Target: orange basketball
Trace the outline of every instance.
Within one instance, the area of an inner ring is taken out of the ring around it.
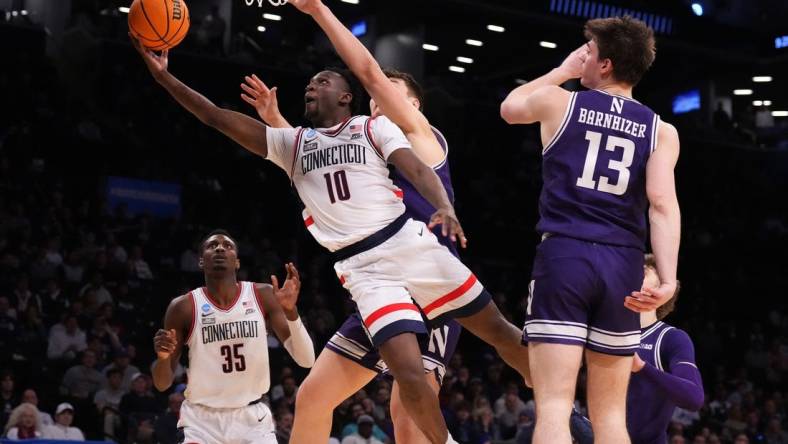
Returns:
[[[128,24],[130,32],[141,44],[149,49],[158,51],[171,48],[180,43],[187,34],[190,23],[189,12],[184,0],[134,0],[130,8],[128,16]]]

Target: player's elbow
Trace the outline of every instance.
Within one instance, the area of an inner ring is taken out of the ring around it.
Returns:
[[[675,193],[669,193],[649,192],[648,197],[650,208],[650,214],[667,215],[679,212],[679,205]]]
[[[695,389],[690,391],[689,395],[684,404],[679,406],[684,409],[690,411],[699,411],[703,406],[705,398],[703,390],[699,387],[695,387]]]
[[[516,123],[515,118],[516,113],[515,112],[514,107],[507,99],[500,105],[500,115],[503,120],[509,124],[513,124]]]
[[[160,392],[164,392],[170,388],[172,384],[172,382],[170,379],[169,381],[154,377],[153,379],[153,383],[156,389]]]

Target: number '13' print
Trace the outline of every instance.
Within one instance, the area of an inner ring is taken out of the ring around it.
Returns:
[[[608,151],[614,151],[618,148],[623,148],[623,155],[621,160],[609,160],[608,165],[609,169],[617,171],[619,175],[618,179],[615,184],[611,184],[608,176],[600,175],[598,185],[593,178],[601,143],[602,134],[594,131],[586,131],[585,139],[589,141],[589,145],[583,169],[582,176],[577,179],[576,185],[584,188],[593,189],[616,195],[623,195],[627,189],[630,177],[630,172],[629,168],[632,163],[635,151],[635,145],[633,141],[624,138],[608,135],[605,149]]]

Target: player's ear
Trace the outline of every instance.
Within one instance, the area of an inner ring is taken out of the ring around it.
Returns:
[[[353,99],[353,94],[349,92],[343,92],[339,97],[339,103],[344,106],[349,106]]]
[[[241,265],[240,259],[236,259],[235,268],[236,271],[240,269],[240,265]]]
[[[204,268],[204,259],[201,257],[200,257],[198,262],[198,266],[200,270],[203,270]]]
[[[613,65],[612,61],[608,58],[607,58],[601,61],[601,74],[604,75],[611,75],[613,71]]]

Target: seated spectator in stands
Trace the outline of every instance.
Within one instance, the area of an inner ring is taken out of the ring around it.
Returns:
[[[70,368],[65,373],[61,386],[61,393],[80,400],[88,400],[105,385],[105,377],[95,368],[96,362],[96,357],[94,352],[90,350],[86,350],[82,352],[81,363]]]
[[[361,415],[357,420],[357,429],[354,433],[343,438],[341,442],[343,444],[383,444],[383,442],[373,436],[373,427],[375,427],[375,421],[370,415]]]
[[[113,359],[113,363],[106,367],[103,371],[105,375],[112,369],[116,369],[122,372],[123,378],[122,388],[127,392],[130,390],[133,376],[140,374],[140,370],[135,366],[130,364],[131,357],[126,349],[121,349],[116,352]]]
[[[63,293],[59,280],[57,278],[53,278],[46,281],[44,289],[40,291],[42,304],[43,308],[42,315],[48,322],[55,322],[60,314],[65,312],[68,308],[69,302]]]
[[[17,311],[13,308],[9,298],[5,296],[0,296],[0,319],[6,318],[15,321],[17,318]]]
[[[98,391],[94,398],[94,403],[100,415],[103,419],[103,429],[105,438],[116,439],[117,432],[122,423],[120,413],[120,404],[123,396],[127,393],[122,387],[123,379],[122,372],[118,369],[111,369],[106,373],[107,387]]]
[[[504,436],[513,436],[516,432],[519,421],[519,414],[526,406],[525,402],[518,397],[519,388],[516,383],[509,383],[505,393],[495,403],[495,416],[501,428],[501,431]]]
[[[131,278],[143,281],[152,280],[154,276],[149,265],[143,256],[142,247],[136,244],[132,249],[127,266],[128,273]]]
[[[294,376],[289,375],[282,378],[281,389],[276,391],[276,398],[272,391],[271,400],[272,404],[278,407],[286,407],[293,411],[295,404],[296,396],[298,388]]]
[[[681,435],[674,435],[670,437],[669,444],[686,444],[686,439]]]
[[[43,437],[47,439],[78,441],[85,441],[84,435],[79,428],[71,426],[74,418],[74,407],[68,403],[60,403],[55,410],[55,424],[44,428]]]
[[[39,306],[35,304],[28,304],[18,323],[19,329],[16,339],[16,352],[30,361],[38,362],[41,357],[42,359],[47,346],[47,335],[43,320],[41,319]]]
[[[55,360],[71,361],[75,359],[78,353],[86,349],[87,347],[85,332],[79,328],[77,316],[73,314],[68,314],[62,322],[51,327],[47,352],[48,359]]]
[[[737,434],[732,444],[747,444],[751,443],[749,438],[746,434],[743,433]]]
[[[452,437],[461,444],[475,444],[479,441],[479,437],[471,415],[471,406],[466,400],[460,404],[456,413],[456,418],[455,422],[450,430]]]
[[[499,440],[502,438],[501,429],[495,420],[492,410],[488,405],[475,409],[473,414],[474,418],[474,425],[479,438],[479,442],[484,443],[494,440]],[[514,436],[514,429],[508,436]]]
[[[40,422],[38,409],[33,405],[29,403],[22,403],[12,411],[5,429],[5,437],[11,440],[17,440],[36,439],[42,437],[43,426]]]
[[[99,272],[94,272],[89,283],[82,287],[79,293],[79,297],[84,297],[87,292],[92,290],[94,293],[95,303],[98,307],[106,303],[113,303],[113,298],[110,292],[104,285],[104,278],[103,274]]]
[[[518,428],[515,437],[515,444],[531,444],[535,425],[535,412],[533,406],[527,407],[520,411],[518,418]]]
[[[34,389],[28,389],[23,392],[22,397],[22,403],[29,403],[33,405],[37,408],[39,402],[37,394]],[[51,415],[39,409],[39,416],[42,426],[48,426],[53,424],[53,420]]]
[[[14,303],[14,308],[17,314],[17,320],[21,314],[24,313],[29,305],[36,305],[41,311],[42,305],[41,298],[31,291],[29,278],[26,274],[22,274],[17,280],[16,286],[13,293]]]
[[[177,433],[177,423],[179,419],[181,406],[184,400],[183,393],[176,392],[169,395],[168,400],[168,409],[164,414],[158,417],[155,426],[155,434],[157,441],[161,444],[175,444],[178,442]]]
[[[67,256],[66,262],[63,265],[63,274],[66,282],[72,284],[79,284],[82,280],[84,272],[84,266],[82,262],[80,254],[78,250],[72,250]]]
[[[123,418],[127,419],[134,415],[140,417],[153,417],[160,411],[160,407],[150,388],[150,383],[146,374],[137,373],[132,378],[131,391],[122,397],[120,405],[120,411]]]
[[[354,402],[351,407],[351,422],[345,425],[342,430],[341,437],[344,438],[357,432],[359,418],[365,414],[363,404],[359,402]],[[389,438],[382,429],[375,424],[372,431],[373,435],[380,441],[385,441]]]
[[[3,371],[0,375],[0,425],[5,425],[14,408],[19,404],[19,399],[15,390],[15,381],[13,373],[9,371]]]
[[[278,444],[288,444],[290,440],[290,435],[291,435],[294,417],[292,413],[287,408],[282,408],[277,410],[276,419],[276,436]]]

